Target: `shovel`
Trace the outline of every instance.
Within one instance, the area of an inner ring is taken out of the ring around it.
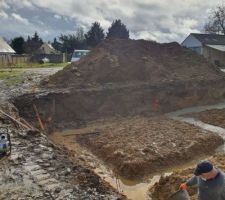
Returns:
[[[185,190],[179,190],[177,191],[170,196],[170,200],[190,200],[190,197],[187,191]]]

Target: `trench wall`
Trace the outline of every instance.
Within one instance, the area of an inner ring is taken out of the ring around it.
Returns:
[[[146,84],[140,84],[130,86],[90,88],[84,89],[71,89],[66,92],[64,91],[44,91],[40,93],[23,95],[14,100],[14,103],[19,110],[21,116],[25,117],[28,121],[36,123],[37,119],[32,105],[35,104],[45,125],[59,128],[70,128],[79,127],[89,121],[116,116],[129,116],[150,114],[159,113],[164,113],[187,107],[198,105],[203,105],[215,103],[223,100],[225,95],[225,80],[214,80],[212,81],[186,82],[158,84],[154,86]]]

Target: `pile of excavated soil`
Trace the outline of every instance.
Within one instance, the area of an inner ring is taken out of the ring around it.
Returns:
[[[89,55],[82,58],[79,62],[73,63],[49,78],[48,85],[35,93],[31,93],[17,98],[14,101],[22,116],[30,122],[36,122],[36,116],[33,110],[33,104],[35,104],[40,113],[42,121],[49,127],[61,127],[66,128],[77,127],[90,121],[117,116],[123,116],[121,117],[140,115],[146,115],[158,113],[164,113],[187,107],[210,104],[221,101],[225,95],[225,90],[224,86],[225,78],[224,73],[217,69],[203,58],[190,50],[182,47],[176,43],[160,44],[155,42],[140,40],[130,40],[115,39],[104,41],[91,51]],[[52,119],[49,124],[49,119]]]
[[[207,62],[203,57],[198,55],[190,50],[182,47],[177,42],[161,44],[155,42],[142,40],[110,39],[112,40],[105,40],[94,49],[92,50],[90,54],[79,61],[68,66],[63,70],[50,77],[49,81],[49,85],[55,85],[59,87],[84,86],[88,87],[101,84],[112,83],[126,83],[147,82],[151,84],[154,84],[166,82],[181,81],[204,80],[214,80],[222,77],[223,73]]]
[[[225,128],[225,109],[213,109],[211,110],[207,110],[202,112],[194,113],[189,114],[188,116],[196,118],[203,122],[213,125],[218,126],[224,128]]]
[[[171,175],[167,177],[161,177],[160,181],[157,183],[151,188],[150,189],[151,195],[153,200],[165,200],[169,199],[170,195],[172,194],[179,189],[180,184],[186,182],[192,175],[193,177],[194,165],[193,167],[180,171],[175,172]],[[217,155],[209,159],[216,167],[224,171],[225,169],[224,162],[225,160],[225,156],[223,155]],[[189,195],[190,195],[192,200],[197,200],[197,196],[196,194],[197,190],[196,187],[189,187],[188,190]]]
[[[101,159],[119,175],[129,179],[141,178],[147,175],[164,170],[169,167],[181,164],[182,161],[187,161],[204,154],[212,153],[215,148],[223,143],[223,139],[214,134],[204,132],[199,129],[188,124],[171,120],[164,117],[143,118],[139,117],[138,118],[122,119],[118,119],[113,122],[105,124],[101,122],[92,126],[83,129],[87,133],[77,135],[76,138],[79,144],[84,146]],[[78,129],[73,131],[80,133],[82,129]]]

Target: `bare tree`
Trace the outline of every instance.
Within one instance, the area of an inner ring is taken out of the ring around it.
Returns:
[[[225,5],[220,5],[222,6],[218,6],[214,9],[212,11],[210,15],[207,23],[205,24],[204,29],[206,33],[225,34]]]

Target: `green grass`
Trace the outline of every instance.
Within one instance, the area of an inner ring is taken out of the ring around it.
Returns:
[[[0,80],[3,80],[18,76],[22,73],[21,72],[14,70],[12,71],[0,71]]]
[[[64,67],[68,65],[68,63],[64,62],[66,63],[46,63],[42,64],[38,63],[22,63],[14,64],[11,66],[3,66],[7,68],[13,67],[11,68],[43,68],[58,67]]]
[[[0,80],[3,80],[6,85],[9,86],[10,86],[22,83],[23,81],[21,74],[22,76],[22,72],[16,71],[17,70],[13,70],[11,71],[0,71]]]
[[[5,84],[8,86],[12,86],[20,84],[24,82],[24,78],[23,73],[24,75],[24,70],[20,70],[20,69],[27,68],[45,68],[64,67],[68,65],[68,63],[46,63],[42,64],[34,63],[22,63],[24,64],[20,64],[14,65],[14,66],[10,68],[9,65],[6,69],[6,67],[0,67],[0,80]]]

